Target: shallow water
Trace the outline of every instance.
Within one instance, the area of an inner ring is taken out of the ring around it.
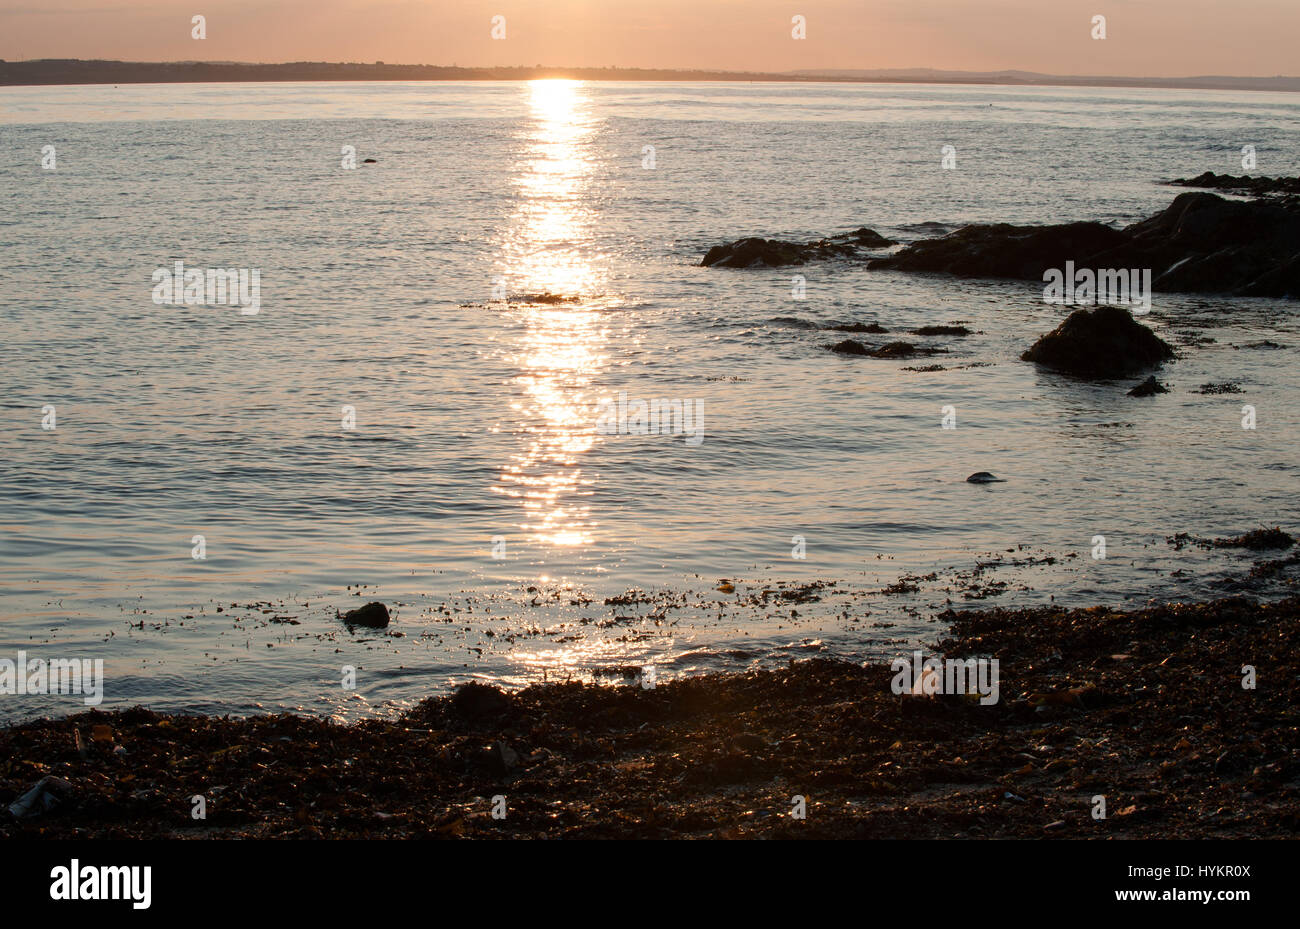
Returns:
[[[0,328],[0,656],[103,657],[108,665],[105,704],[237,712],[277,707],[344,716],[391,711],[471,675],[521,682],[654,662],[662,676],[831,652],[870,659],[934,636],[941,608],[1046,602],[1137,604],[1152,598],[1213,596],[1248,561],[1242,553],[1169,547],[1166,535],[1230,536],[1265,523],[1295,530],[1300,327],[1288,302],[1157,295],[1148,323],[1182,350],[1161,376],[1172,393],[1137,401],[1116,384],[1084,385],[1018,361],[1020,351],[1065,315],[1031,284],[874,272],[843,261],[748,273],[696,266],[708,246],[750,234],[806,239],[866,226],[903,241],[934,234],[920,223],[1131,221],[1161,209],[1180,191],[1157,182],[1211,170],[1240,174],[1240,146],[1256,145],[1262,174],[1299,174],[1300,109],[1294,96],[1216,92],[899,85],[537,84],[202,85],[0,88]],[[154,304],[150,275],[180,259],[189,267],[261,269],[261,310]],[[836,357],[823,347],[843,337],[812,324],[876,320],[893,332],[963,320],[976,334],[923,340],[951,353],[915,362]],[[595,404],[617,394],[702,402],[704,438],[596,434]],[[834,579],[818,601],[750,605],[715,590],[721,579],[757,586]],[[334,614],[374,598],[396,609],[392,634],[348,635]],[[986,570],[1008,586],[976,600],[954,576],[992,558],[1055,561]],[[0,697],[0,719],[76,711],[79,697]],[[652,604],[603,603],[632,588],[661,592]],[[880,594],[902,575],[930,575],[914,593]],[[1245,394],[1201,395],[1201,383],[1236,381]],[[544,291],[578,298],[549,306],[517,300]],[[341,168],[342,145],[378,163]],[[985,469],[1007,482],[976,487],[963,478]],[[357,690],[340,688],[341,666],[358,667]],[[1245,403],[1257,407],[1258,429],[1240,428]],[[956,147],[957,169],[941,169],[941,146]],[[56,146],[57,169],[40,168],[44,145]],[[956,407],[957,429],[940,428],[946,405]],[[793,299],[792,275],[806,277],[806,298]],[[55,429],[42,429],[43,406],[55,406]],[[499,277],[515,302],[493,300]]]

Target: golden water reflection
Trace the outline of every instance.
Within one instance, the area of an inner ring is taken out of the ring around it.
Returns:
[[[594,234],[594,139],[598,126],[582,81],[542,80],[526,84],[531,117],[520,135],[521,152],[514,183],[519,204],[502,247],[503,272],[509,293],[508,312],[515,324],[510,360],[521,370],[514,380],[520,391],[515,406],[521,432],[527,436],[527,447],[508,461],[495,490],[520,500],[524,511],[521,529],[531,541],[556,546],[584,546],[593,540],[589,508],[583,502],[591,482],[582,475],[583,456],[595,444],[593,379],[608,360],[602,352],[606,336],[599,310],[610,304],[600,293],[602,278]]]

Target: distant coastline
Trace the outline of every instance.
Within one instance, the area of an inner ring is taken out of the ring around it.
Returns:
[[[1300,92],[1300,77],[1257,77],[1201,76],[1165,78],[1053,75],[1020,71],[975,72],[926,69],[796,71],[792,72],[750,72],[635,68],[475,67],[363,63],[298,62],[271,64],[228,62],[135,62],[69,59],[41,59],[22,61],[0,61],[0,86],[153,83],[445,81],[516,81],[558,77],[590,81],[616,81],[866,83],[925,83],[1024,86],[1059,86]]]

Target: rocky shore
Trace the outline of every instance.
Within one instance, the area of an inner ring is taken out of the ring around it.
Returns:
[[[1148,269],[1155,291],[1300,299],[1300,198],[1270,196],[1300,188],[1300,179],[1217,176],[1208,172],[1198,178],[1169,182],[1185,186],[1206,186],[1260,197],[1252,200],[1231,200],[1206,192],[1183,192],[1162,212],[1121,229],[1097,222],[1070,222],[1052,225],[972,224],[942,236],[913,242],[887,256],[870,252],[894,244],[869,228],[805,244],[750,238],[711,248],[700,264],[714,267],[755,268],[802,264],[815,259],[860,258],[872,269],[914,272],[939,272],[968,277],[1043,281],[1045,273],[1071,265],[1082,269]]]
[[[287,714],[243,719],[160,715],[144,710],[87,713],[0,730],[0,794],[9,805],[44,780],[40,803],[29,802],[23,819],[1,813],[0,837],[24,837],[900,837],[999,837],[1050,838],[1295,836],[1300,830],[1300,709],[1293,692],[1300,675],[1300,598],[1265,605],[1241,598],[1123,612],[1097,607],[946,613],[949,636],[935,647],[942,655],[996,657],[1000,662],[1000,701],[989,706],[961,696],[896,696],[889,667],[814,658],[779,669],[660,682],[657,687],[538,684],[513,695],[479,684],[427,700],[401,719],[342,726]],[[807,818],[791,815],[802,796]]]

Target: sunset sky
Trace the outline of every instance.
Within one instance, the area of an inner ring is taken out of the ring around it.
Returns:
[[[781,71],[812,68],[935,68],[961,70],[1021,69],[1051,73],[1174,76],[1217,74],[1264,76],[1300,73],[1300,0],[843,0],[339,0],[49,0],[0,0],[0,58],[103,58],[146,61],[199,60],[274,62],[300,60],[355,61],[417,64],[599,66]],[[1107,39],[1091,39],[1091,18],[1098,13],[1107,17]],[[807,40],[791,39],[791,17],[807,17]],[[207,18],[207,39],[191,39],[191,16]],[[506,40],[491,39],[491,18],[506,17]]]

